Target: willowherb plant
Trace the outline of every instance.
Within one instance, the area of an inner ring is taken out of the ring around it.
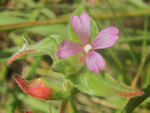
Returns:
[[[138,90],[134,90],[127,86],[123,84],[117,82],[113,79],[106,73],[102,74],[99,70],[104,70],[105,63],[103,57],[97,52],[94,50],[108,48],[114,45],[116,41],[117,41],[119,37],[118,35],[119,31],[117,27],[112,26],[104,29],[98,33],[98,29],[93,19],[89,17],[82,7],[79,7],[74,13],[71,20],[68,31],[69,33],[68,39],[64,39],[59,36],[55,36],[53,35],[46,38],[34,45],[27,45],[22,49],[18,52],[13,55],[8,62],[9,64],[18,57],[23,54],[33,54],[38,53],[49,54],[53,60],[52,71],[58,76],[54,77],[57,79],[43,78],[38,78],[34,80],[28,81],[18,76],[15,76],[15,80],[22,90],[29,95],[38,98],[46,100],[64,100],[69,98],[73,95],[80,91],[88,94],[92,96],[103,96],[101,97],[113,96],[132,97],[142,95],[145,93]],[[87,66],[86,68],[85,63]],[[62,111],[59,112],[63,113]],[[60,109],[63,110],[65,109]]]
[[[85,13],[83,13],[79,16],[81,17],[75,16],[73,16],[72,19],[72,25],[75,31],[80,39],[80,40],[82,44],[77,44],[72,41],[66,40],[61,43],[58,48],[60,49],[56,52],[56,56],[63,58],[69,57],[79,53],[81,53],[85,54],[86,60],[86,64],[89,70],[98,74],[99,70],[104,70],[104,66],[105,64],[104,60],[102,56],[96,52],[94,50],[107,48],[113,46],[116,41],[119,37],[118,35],[119,31],[116,27],[109,27],[104,29],[100,32],[99,33],[96,37],[92,43],[90,40],[90,33],[91,29],[90,25],[90,17]]]

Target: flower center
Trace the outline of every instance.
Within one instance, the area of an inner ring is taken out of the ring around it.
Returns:
[[[92,48],[93,47],[89,44],[88,43],[85,47],[84,45],[84,49],[85,53],[88,53]]]

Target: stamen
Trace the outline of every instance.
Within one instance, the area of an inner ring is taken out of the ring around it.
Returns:
[[[85,53],[90,52],[88,51],[92,49],[92,46],[89,44],[88,44],[84,47]]]

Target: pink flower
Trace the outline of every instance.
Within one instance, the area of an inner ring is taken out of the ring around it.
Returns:
[[[108,48],[114,45],[114,44],[117,40],[119,38],[118,36],[119,30],[115,27],[108,27],[99,32],[95,39],[91,43],[90,36],[91,27],[90,24],[90,17],[85,12],[81,14],[80,17],[76,16],[73,16],[72,19],[72,25],[79,38],[81,42],[81,44],[78,44],[68,40],[63,41],[58,47],[59,50],[56,52],[56,56],[58,57],[65,58],[76,55],[76,54],[81,53],[85,54],[86,62],[86,64],[89,70],[98,74],[99,70],[104,70],[105,63],[103,57],[98,53],[94,50]]]

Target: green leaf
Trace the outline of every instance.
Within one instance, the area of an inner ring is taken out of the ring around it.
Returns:
[[[69,40],[73,41],[77,43],[81,43],[78,36],[77,35],[72,26],[72,21],[70,21],[69,26],[69,31],[68,29],[69,33],[68,31],[69,35],[68,33]],[[97,26],[95,22],[92,18],[90,18],[91,24],[91,40],[93,40],[97,35],[99,31]],[[86,11],[84,9],[81,5],[73,14],[72,16],[76,15],[79,16],[84,12]]]
[[[55,100],[59,100],[64,99],[70,96],[72,94],[68,92],[71,90],[66,88],[69,86],[67,86],[67,82],[66,84],[63,79],[59,78],[56,78],[56,80],[52,80],[55,78],[51,79],[43,78],[39,78],[40,81],[42,81],[47,84],[47,86],[51,87],[53,91],[52,94],[51,99]]]
[[[25,96],[27,95],[17,92],[15,92],[15,94],[18,100],[22,101],[23,102],[33,108],[41,111],[45,113],[50,113],[49,108],[50,107],[54,113],[59,112],[57,110],[53,105],[53,104],[47,102],[34,98],[30,96]]]
[[[127,0],[136,6],[142,8],[148,8],[148,5],[142,0]]]
[[[36,26],[24,29],[27,31],[34,33],[43,35],[47,36],[52,34],[56,34],[61,36],[66,37],[67,31],[67,27],[65,25],[61,24],[54,24],[50,25],[46,25]]]
[[[62,59],[58,61],[54,64],[53,63],[52,69],[57,72],[62,73],[65,75],[68,75],[78,72],[81,68],[82,67],[84,66],[84,63],[80,63],[79,60],[81,55],[77,55],[70,57],[66,59]]]
[[[139,105],[149,97],[150,97],[150,84],[147,88],[143,89],[144,95],[133,98],[130,100],[122,111],[122,113],[132,113],[137,106]]]
[[[91,22],[91,40],[93,41],[96,37],[98,34],[99,30],[95,22],[92,18],[90,18]]]
[[[56,16],[55,13],[50,10],[51,9],[45,8],[43,8],[39,11],[48,17],[49,19],[53,19],[57,17]]]
[[[62,41],[68,39],[65,37],[63,37],[59,35],[50,35],[49,37],[54,40],[55,40],[57,44],[57,48],[59,45]]]
[[[80,90],[81,91],[90,95],[97,96],[104,96],[102,97],[111,96],[117,96],[115,95],[126,97],[131,97],[141,95],[144,93],[142,92],[137,90],[133,90],[125,85],[118,82],[117,82],[107,74],[104,75],[104,76],[92,73],[93,72],[87,72],[85,73],[77,74],[73,74],[68,77],[68,80],[70,80],[74,86]]]
[[[12,56],[8,62],[9,65],[12,61],[13,61],[20,56],[25,55],[23,54],[27,54],[34,55],[38,53],[39,54],[47,54],[51,56],[54,62],[57,60],[55,53],[56,53],[56,45],[57,45],[55,40],[49,37],[47,38],[46,38],[37,43],[32,45],[28,45],[27,41],[20,50],[13,55]]]
[[[35,60],[32,64],[26,76],[26,79],[31,79],[35,73],[35,72],[37,68],[40,64],[43,59],[43,57],[41,56],[37,56],[39,57],[35,58]]]
[[[23,19],[18,17],[11,17],[7,16],[9,17],[3,16],[1,16],[0,21],[0,25],[3,25],[14,24],[22,22],[27,22],[28,20],[27,19]],[[11,20],[11,21],[10,22],[10,20]]]

